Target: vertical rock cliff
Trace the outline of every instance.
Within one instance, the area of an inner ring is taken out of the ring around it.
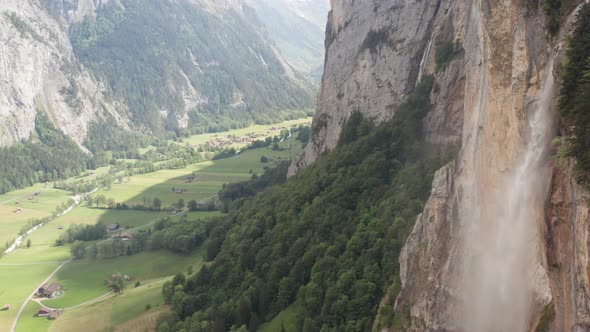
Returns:
[[[564,39],[571,26],[571,17],[562,27],[561,33],[556,38],[547,38],[541,1],[359,1],[333,0],[326,36],[326,65],[310,144],[290,169],[291,174],[313,162],[321,153],[336,147],[343,123],[354,110],[378,121],[392,117],[396,106],[423,76],[433,75],[437,83],[430,100],[436,105],[424,122],[424,139],[437,144],[461,144],[458,160],[438,171],[433,184],[432,195],[409,237],[401,255],[401,291],[396,298],[384,298],[405,321],[404,331],[517,331],[534,330],[540,326],[553,331],[585,331],[589,329],[588,282],[588,219],[587,192],[575,182],[571,165],[566,170],[554,169],[551,154],[551,141],[557,133],[555,99]],[[381,330],[397,330],[381,324],[378,317],[374,328]],[[446,59],[440,56],[445,47],[452,50]]]
[[[325,67],[312,134],[311,142],[300,157],[291,167],[290,175],[313,162],[321,153],[336,147],[343,122],[354,112],[358,111],[371,118],[381,121],[392,116],[392,111],[414,87],[425,70],[433,71],[434,43],[445,41],[454,42],[456,38],[461,38],[462,30],[455,37],[454,18],[449,13],[456,8],[443,0],[431,1],[337,1],[333,0],[326,31],[326,54]],[[458,106],[449,100],[445,102],[448,107],[440,108],[429,117],[428,129],[432,134],[429,138],[434,141],[456,141],[460,135],[461,114]],[[454,86],[438,94],[443,100],[462,95],[461,89]],[[447,72],[448,78],[461,84],[461,68],[455,67]]]

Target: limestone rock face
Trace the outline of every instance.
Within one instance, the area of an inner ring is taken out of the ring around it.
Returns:
[[[462,9],[453,2],[441,1],[425,1],[369,0],[365,1],[333,0],[326,31],[326,60],[311,143],[291,167],[290,175],[312,163],[322,152],[332,149],[337,145],[342,125],[352,112],[359,111],[366,117],[381,121],[391,117],[395,108],[415,86],[424,73],[434,73],[434,44],[440,41],[462,40],[463,28],[454,24],[462,24],[460,17],[465,14],[455,12]],[[433,115],[428,128],[433,131],[442,126],[447,128],[432,134],[432,141],[450,141],[459,139],[461,128],[460,104],[454,110],[440,109]],[[444,98],[461,94],[460,89],[444,91],[439,95]],[[461,81],[463,76],[461,68],[453,73],[454,79]]]
[[[111,113],[118,118],[115,106],[104,103],[100,85],[77,64],[65,28],[38,1],[4,0],[0,4],[0,69],[0,146],[6,146],[20,140],[28,138],[34,127],[36,112],[45,111],[57,126],[79,143],[85,139],[88,122],[106,113]],[[66,98],[68,90],[77,92],[71,95],[71,99],[67,103]],[[79,6],[86,2],[80,1]]]
[[[487,321],[489,315],[478,317],[482,312],[469,307],[490,299],[498,300],[492,293],[500,290],[485,290],[486,283],[476,279],[488,280],[502,277],[501,262],[494,273],[489,262],[478,262],[494,249],[494,242],[486,238],[486,231],[491,239],[503,224],[500,219],[514,217],[508,221],[517,233],[522,212],[514,215],[504,211],[512,209],[505,205],[506,196],[517,191],[520,179],[512,175],[517,174],[524,155],[532,140],[534,114],[541,111],[542,91],[546,85],[550,94],[553,87],[547,71],[552,71],[550,59],[553,55],[543,37],[543,28],[538,22],[540,11],[514,2],[456,1],[455,6],[466,5],[456,13],[462,13],[464,32],[464,63],[461,69],[450,66],[443,75],[436,75],[441,91],[451,98],[438,98],[436,108],[427,118],[426,135],[430,141],[441,143],[452,141],[456,133],[445,127],[446,120],[437,114],[441,109],[446,116],[463,119],[461,149],[454,174],[448,177],[445,187],[454,186],[445,201],[434,193],[408,240],[400,261],[406,279],[396,304],[397,311],[404,306],[410,307],[412,331],[467,331],[482,328],[493,332],[504,329],[523,330],[534,327],[543,310],[552,300],[541,232],[544,227],[543,204],[549,184],[540,179],[526,190],[526,219],[532,221],[532,232],[516,245],[530,258],[530,266],[520,266],[524,269],[521,283],[527,288],[526,297],[532,297],[531,303],[515,304],[515,310],[520,310],[521,322],[504,325]],[[539,174],[546,174],[547,167],[545,162],[540,165]],[[507,255],[516,255],[516,247]],[[465,74],[464,79],[458,74],[462,70]],[[418,234],[428,234],[424,239]],[[434,189],[442,186],[435,183]],[[546,124],[549,131],[552,124]]]
[[[449,272],[450,259],[458,256],[453,243],[458,239],[449,220],[456,219],[456,206],[454,201],[456,164],[452,163],[444,167],[436,173],[433,183],[431,196],[423,213],[418,217],[413,230],[400,254],[400,275],[401,285],[404,293],[394,305],[398,308],[409,307],[411,317],[419,317],[428,318],[427,327],[432,330],[454,330],[455,324],[449,319],[457,309],[453,292],[450,288],[452,284],[451,276]],[[449,301],[443,306],[439,305],[445,301]],[[414,330],[418,330],[415,325]]]

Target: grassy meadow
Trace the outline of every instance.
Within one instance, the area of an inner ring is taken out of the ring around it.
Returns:
[[[163,207],[177,203],[179,199],[184,199],[186,204],[191,200],[201,201],[210,199],[216,196],[224,183],[243,181],[251,177],[250,171],[259,174],[264,173],[264,167],[271,167],[278,162],[291,158],[300,151],[300,144],[291,139],[281,143],[282,147],[287,148],[292,145],[290,150],[275,151],[270,148],[266,148],[247,150],[231,158],[205,161],[184,168],[172,170],[163,170],[152,173],[133,176],[122,183],[115,183],[109,191],[102,190],[97,193],[119,202],[124,202],[128,204],[151,204],[154,198],[160,198]],[[188,184],[186,179],[194,173],[196,179]],[[177,190],[186,190],[186,193],[180,194],[173,192],[173,188]],[[261,163],[262,155],[269,159],[268,163]]]
[[[0,331],[9,331],[13,321],[16,316],[17,312],[24,301],[48,275],[59,266],[59,263],[36,264],[18,263],[11,263],[15,265],[8,265],[2,259],[0,262],[0,307],[9,304],[12,306],[11,310],[5,311],[0,311]]]
[[[22,227],[26,225],[29,220],[34,219],[39,219],[51,216],[56,207],[66,202],[70,199],[70,193],[60,190],[54,189],[49,185],[38,184],[34,186],[8,193],[0,196],[0,247],[4,247],[5,242],[15,239]],[[37,196],[32,194],[36,192],[40,193]]]
[[[49,331],[62,332],[68,332],[89,331],[88,327],[92,326],[91,331],[155,331],[155,326],[162,316],[170,316],[168,307],[164,306],[163,297],[161,293],[161,288],[164,280],[160,280],[155,282],[143,285],[139,287],[128,290],[119,295],[113,296],[103,301],[91,304],[87,306],[64,311],[63,315],[50,326]]]
[[[196,273],[203,263],[202,250],[197,250],[192,255],[182,256],[167,251],[143,252],[135,255],[103,260],[82,259],[65,264],[51,280],[61,283],[65,292],[60,298],[44,301],[46,305],[53,308],[69,308],[55,321],[34,317],[34,313],[39,309],[39,304],[33,301],[29,302],[17,325],[17,332],[58,331],[152,331],[157,322],[171,315],[164,303],[160,290],[163,283],[177,273],[186,271],[190,265]],[[0,306],[11,304],[11,310],[0,312],[0,331],[9,331],[19,309],[27,297],[62,263],[71,257],[69,246],[55,246],[55,240],[72,224],[117,223],[132,230],[148,225],[164,217],[180,219],[180,215],[173,216],[168,212],[105,209],[83,203],[65,215],[57,218],[27,237],[18,249],[0,259]],[[162,201],[162,207],[168,207],[183,199],[187,205],[190,200],[204,201],[214,198],[225,183],[248,180],[253,174],[262,174],[266,168],[293,157],[301,151],[301,143],[292,137],[279,144],[281,150],[275,151],[271,147],[247,150],[231,158],[206,161],[175,170],[163,170],[149,174],[135,175],[113,184],[110,190],[100,189],[95,195],[102,195],[128,205],[150,203],[157,197]],[[53,189],[53,184],[39,184],[32,187],[0,195],[0,244],[17,237],[20,229],[29,219],[49,216],[57,207],[70,199],[72,193],[61,190]],[[193,136],[183,142],[196,145],[206,142],[216,135],[230,135],[243,136],[253,132],[264,133],[269,132],[269,137],[279,134],[280,130],[271,131],[271,127],[290,127],[310,120],[305,119],[267,126],[256,126],[225,133]],[[110,291],[105,283],[110,274],[117,273],[130,275],[133,279],[122,294],[103,296]],[[90,180],[109,171],[106,167],[94,172],[90,172],[66,181]],[[207,212],[189,212],[187,218],[192,219],[206,218],[221,214],[217,211]],[[172,192],[173,188],[187,190],[182,194]],[[187,177],[194,174],[196,179],[187,183]],[[282,317],[289,321],[288,308]],[[269,162],[261,162],[262,155],[267,158]],[[31,240],[31,248],[26,247],[27,240]],[[269,326],[270,330],[277,324],[270,322]],[[138,287],[133,287],[137,281],[142,284]],[[31,196],[35,192],[41,192],[36,196]]]
[[[61,298],[44,301],[51,308],[67,308],[75,306],[103,295],[110,291],[105,283],[110,275],[117,273],[130,276],[133,280],[125,285],[130,288],[137,282],[143,283],[150,280],[168,277],[187,270],[192,264],[194,272],[199,270],[203,262],[201,250],[189,256],[182,256],[166,251],[144,252],[131,256],[125,256],[113,259],[98,260],[94,259],[85,259],[73,262],[63,267],[55,276],[53,280],[62,284],[65,293]]]

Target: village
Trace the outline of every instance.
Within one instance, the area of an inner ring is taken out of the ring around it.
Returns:
[[[273,133],[279,132],[290,131],[295,128],[297,128],[299,124],[294,124],[290,127],[284,126],[275,126],[271,127],[265,132],[257,132],[259,133],[251,132],[246,134],[245,136],[231,135],[222,136],[218,135],[214,135],[214,138],[208,141],[202,145],[197,145],[194,147],[204,147],[210,149],[217,150],[221,150],[231,146],[235,144],[248,145],[258,140],[263,140],[268,137],[272,137]],[[311,122],[305,122],[300,124],[299,125],[311,126]]]

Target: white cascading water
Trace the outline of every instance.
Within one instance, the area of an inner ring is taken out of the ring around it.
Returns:
[[[545,68],[543,86],[539,96],[527,106],[527,124],[524,149],[510,171],[499,174],[492,188],[476,187],[462,203],[460,219],[465,228],[461,285],[464,295],[460,321],[463,331],[492,332],[509,331],[513,332],[526,331],[530,328],[531,310],[534,294],[533,286],[543,272],[539,248],[540,238],[539,227],[544,219],[544,204],[550,183],[551,169],[548,160],[551,141],[554,136],[553,113],[554,93],[553,62],[549,61]],[[473,183],[477,183],[478,175],[487,172],[486,165],[473,166]],[[463,160],[467,163],[474,163],[474,160]]]

